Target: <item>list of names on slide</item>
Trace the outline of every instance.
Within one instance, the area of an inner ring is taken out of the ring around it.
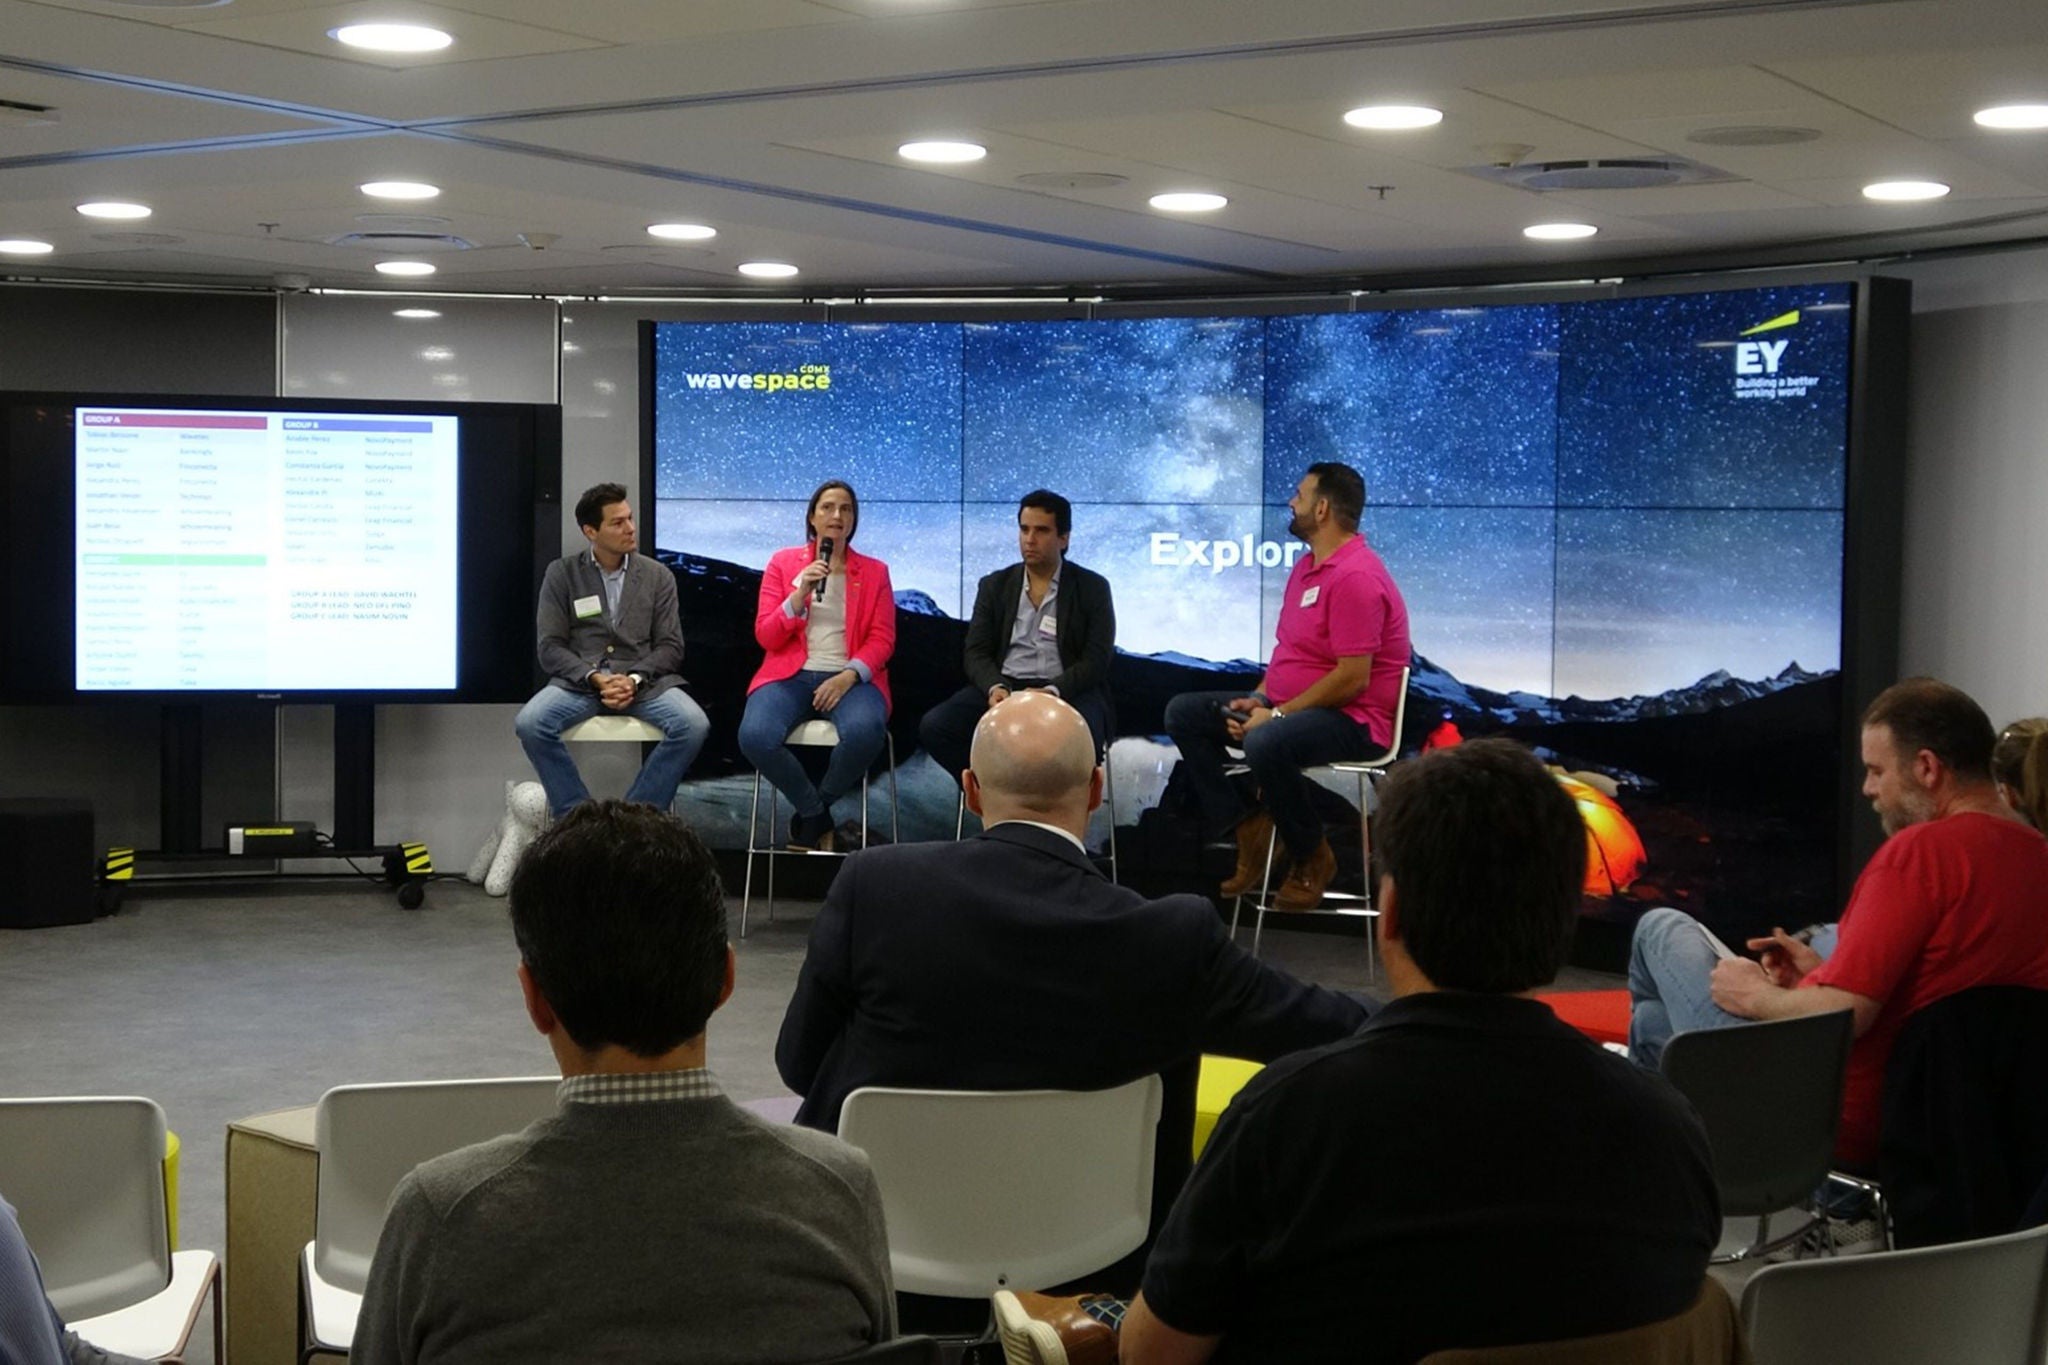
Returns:
[[[77,411],[77,686],[82,690],[440,689],[455,686],[457,421],[453,416],[106,409]]]

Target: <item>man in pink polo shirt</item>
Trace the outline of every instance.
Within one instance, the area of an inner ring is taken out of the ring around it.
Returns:
[[[1260,884],[1269,835],[1276,827],[1289,869],[1274,904],[1289,911],[1314,908],[1335,872],[1335,858],[1311,803],[1306,767],[1363,758],[1387,747],[1410,649],[1407,609],[1385,566],[1357,529],[1365,500],[1362,476],[1346,464],[1324,462],[1310,465],[1290,502],[1290,533],[1305,541],[1310,552],[1296,561],[1287,584],[1266,675],[1252,695],[1215,691],[1180,694],[1166,707],[1166,729],[1179,747],[1202,813],[1205,837],[1235,832],[1238,858],[1235,873],[1219,890],[1230,897]],[[1226,745],[1241,745],[1263,807],[1248,810],[1225,774]]]

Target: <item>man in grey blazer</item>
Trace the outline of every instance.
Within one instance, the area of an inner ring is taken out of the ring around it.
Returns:
[[[637,531],[624,487],[606,482],[587,490],[576,503],[576,519],[589,547],[548,566],[537,607],[538,657],[550,680],[516,717],[515,730],[546,792],[551,815],[558,818],[590,795],[562,738],[564,730],[606,711],[632,715],[658,726],[664,737],[647,758],[625,799],[667,809],[685,772],[705,742],[709,723],[701,707],[681,689],[680,667],[684,647],[673,575],[662,563],[637,553]]]

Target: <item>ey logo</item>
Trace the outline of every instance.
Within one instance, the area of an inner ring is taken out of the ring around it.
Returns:
[[[1771,341],[1738,341],[1735,347],[1735,370],[1738,375],[1776,375],[1790,339]],[[1800,320],[1800,312],[1794,309],[1743,331],[1739,336],[1748,337],[1797,325]]]

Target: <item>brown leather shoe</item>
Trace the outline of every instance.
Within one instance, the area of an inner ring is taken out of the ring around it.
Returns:
[[[1264,811],[1255,811],[1241,820],[1236,829],[1237,862],[1234,874],[1220,885],[1219,894],[1224,897],[1235,897],[1258,889],[1262,884],[1267,864],[1268,849],[1274,823]]]
[[[1273,901],[1274,908],[1285,911],[1303,911],[1316,909],[1337,870],[1336,858],[1328,840],[1324,839],[1307,859],[1295,863]]]
[[[1110,1326],[1088,1314],[1081,1306],[1082,1297],[1055,1297],[1029,1292],[997,1291],[992,1297],[992,1306],[1007,1365],[1114,1365],[1118,1358],[1118,1335]]]

